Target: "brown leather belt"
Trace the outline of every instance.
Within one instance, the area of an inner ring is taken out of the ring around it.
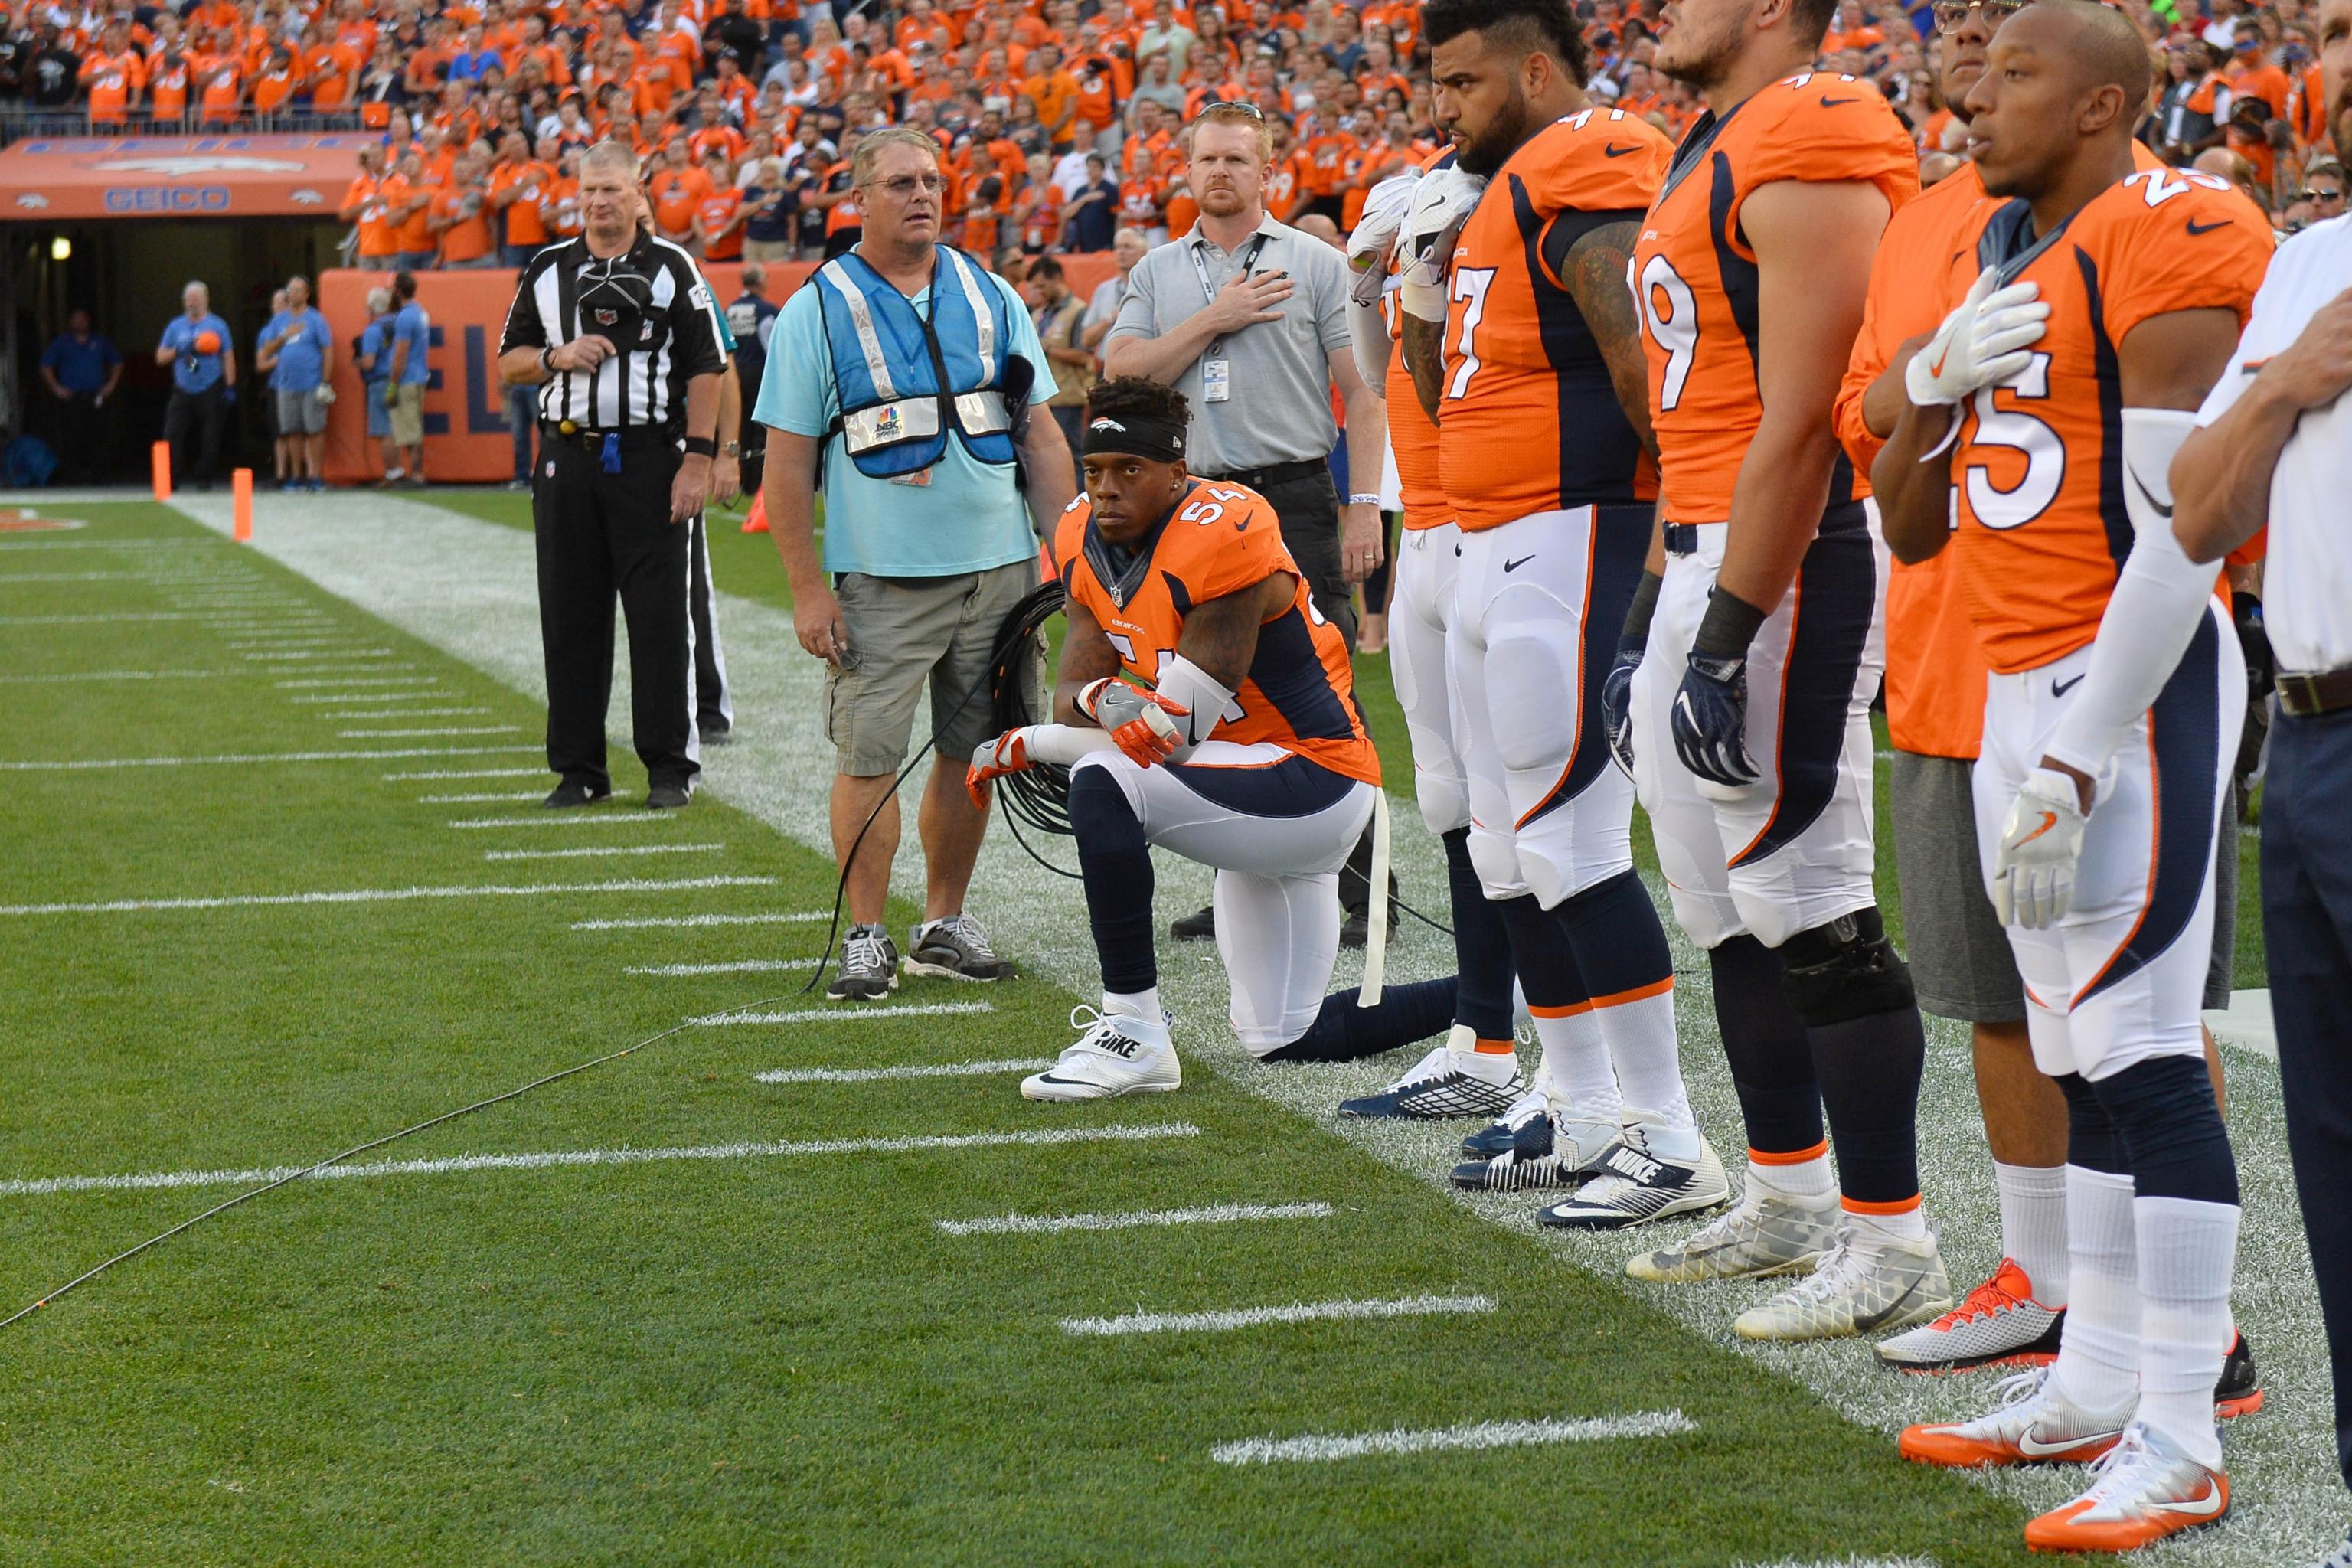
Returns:
[[[2282,709],[2294,717],[2313,717],[2352,707],[2352,665],[2314,674],[2278,673],[2275,687]]]

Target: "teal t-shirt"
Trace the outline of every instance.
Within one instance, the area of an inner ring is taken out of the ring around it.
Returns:
[[[928,471],[929,483],[919,486],[872,479],[856,469],[838,434],[827,441],[824,456],[824,567],[829,573],[913,577],[950,575],[992,568],[1034,557],[1038,546],[1010,466],[988,465],[974,458],[950,431],[944,457]],[[824,436],[839,408],[814,279],[787,300],[774,323],[754,416],[762,425],[811,437]],[[1038,373],[1029,398],[1033,407],[1049,401],[1056,387],[1034,323],[1012,286],[992,273],[985,276],[1005,297],[1011,331],[1006,352],[1024,356]],[[913,297],[918,310],[929,315],[929,289]]]

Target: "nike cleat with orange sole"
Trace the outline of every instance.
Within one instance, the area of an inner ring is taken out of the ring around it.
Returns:
[[[2090,1489],[2074,1501],[2027,1522],[2023,1537],[2030,1551],[2058,1552],[2125,1552],[2222,1520],[2231,1507],[2227,1475],[2171,1450],[2158,1435],[2135,1421],[2097,1465]]]
[[[2093,1462],[2116,1446],[2130,1418],[2130,1407],[2105,1415],[2086,1411],[2064,1394],[2048,1368],[2039,1368],[2007,1378],[1996,1388],[2001,1403],[1992,1414],[1960,1423],[1913,1426],[1904,1430],[1897,1442],[1903,1457],[1916,1463],[1956,1469]]]
[[[2254,1360],[2242,1331],[2235,1335],[2215,1389],[2215,1416],[2227,1421],[2262,1410],[2265,1398]]]
[[[2048,1307],[2034,1298],[2032,1281],[2012,1259],[2003,1258],[1994,1274],[1971,1290],[1956,1308],[1932,1321],[1884,1341],[1875,1347],[1878,1361],[1895,1371],[1917,1373],[1956,1372],[1997,1365],[2047,1365],[2056,1357],[2064,1319],[2064,1307]]]

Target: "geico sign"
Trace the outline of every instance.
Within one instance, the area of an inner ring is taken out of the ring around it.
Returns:
[[[231,201],[229,189],[223,186],[110,188],[104,193],[105,209],[110,213],[147,213],[172,214],[202,212],[214,213],[229,211]]]

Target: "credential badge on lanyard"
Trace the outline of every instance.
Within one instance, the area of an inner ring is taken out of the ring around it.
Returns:
[[[1231,395],[1230,363],[1223,354],[1223,337],[1212,342],[1202,359],[1202,396],[1204,403],[1221,403],[1228,400]],[[1198,244],[1188,247],[1205,301],[1213,306],[1218,290],[1213,286]],[[1246,279],[1267,241],[1267,235],[1257,234],[1242,258],[1235,276]]]

